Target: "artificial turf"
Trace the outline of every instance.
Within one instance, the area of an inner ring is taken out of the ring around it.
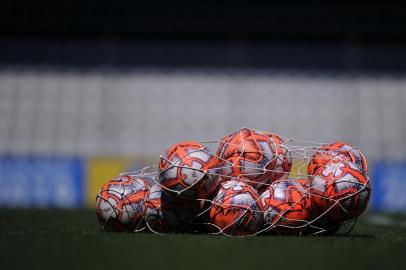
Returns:
[[[373,225],[364,217],[349,235],[323,237],[308,236],[304,237],[266,236],[232,238],[223,236],[182,234],[174,235],[156,235],[145,233],[107,233],[100,230],[93,210],[20,210],[2,209],[0,213],[0,261],[1,269],[160,269],[265,269],[386,269],[403,269],[406,256],[406,228],[400,224],[388,226]],[[397,216],[398,220],[405,216]]]

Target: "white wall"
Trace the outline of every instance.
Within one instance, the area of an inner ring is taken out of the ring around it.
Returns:
[[[301,74],[278,74],[206,72],[167,72],[159,71],[119,73],[103,72],[11,71],[1,70],[0,75],[0,153],[32,153],[47,154],[62,153],[88,155],[110,154],[144,156],[159,155],[167,146],[182,140],[195,139],[199,140],[218,139],[230,132],[243,126],[275,132],[284,136],[323,142],[345,140],[361,148],[369,159],[390,158],[406,158],[406,78],[313,76]]]

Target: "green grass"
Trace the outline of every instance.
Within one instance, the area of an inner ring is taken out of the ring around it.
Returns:
[[[94,211],[85,210],[73,211],[51,210],[0,210],[0,261],[1,269],[99,269],[103,268],[118,269],[230,269],[303,269],[401,269],[406,255],[406,229],[400,225],[386,226],[372,225],[365,219],[358,223],[353,232],[346,236],[320,237],[290,237],[268,236],[241,238],[230,238],[221,236],[199,235],[170,235],[162,236],[143,233],[134,234],[122,233],[103,233],[97,223]],[[397,219],[405,218],[398,215]]]

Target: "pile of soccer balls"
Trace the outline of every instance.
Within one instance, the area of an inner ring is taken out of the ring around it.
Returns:
[[[195,232],[241,236],[263,234],[300,235],[309,234],[332,234],[339,230],[342,225],[357,218],[367,207],[371,191],[365,157],[358,149],[341,142],[304,149],[308,176],[292,179],[288,178],[292,165],[292,155],[300,151],[290,146],[280,136],[247,128],[243,128],[219,140],[216,155],[211,154],[207,147],[195,141],[182,142],[171,146],[160,158],[158,172],[123,174],[102,186],[96,199],[97,216],[104,229],[112,231],[150,231],[156,233],[183,232]]]

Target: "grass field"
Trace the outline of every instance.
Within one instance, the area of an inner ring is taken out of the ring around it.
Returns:
[[[241,238],[231,238],[220,236],[198,235],[170,235],[162,236],[147,234],[105,233],[101,231],[97,223],[94,211],[84,210],[69,211],[55,210],[0,210],[0,261],[1,269],[104,269],[108,268],[113,269],[217,269],[221,268],[248,269],[362,269],[401,269],[406,256],[406,228],[400,225],[385,226],[373,225],[365,218],[358,223],[355,229],[350,235],[329,237],[290,237],[268,236]],[[396,216],[396,220],[404,220],[406,217]]]

